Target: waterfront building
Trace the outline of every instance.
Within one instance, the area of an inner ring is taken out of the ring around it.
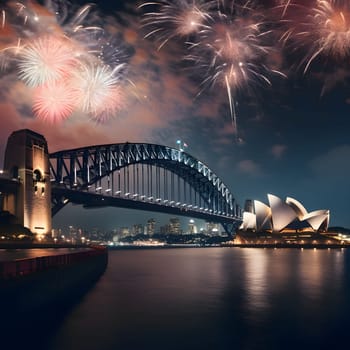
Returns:
[[[55,238],[58,239],[62,236],[63,232],[62,234],[62,229],[57,229],[53,228],[51,232],[52,234],[52,238],[55,239]]]
[[[120,230],[120,236],[122,237],[126,237],[130,235],[130,231],[129,227],[121,227]]]
[[[329,223],[330,214],[329,210],[319,210],[308,212],[300,202],[293,198],[287,197],[285,201],[275,195],[267,194],[269,205],[256,200],[253,201],[253,207],[250,200],[247,201],[245,207],[248,210],[243,212],[243,222],[240,229],[244,231],[250,230],[259,232],[264,231],[270,231],[276,233],[280,233],[294,231],[325,232],[327,231]]]

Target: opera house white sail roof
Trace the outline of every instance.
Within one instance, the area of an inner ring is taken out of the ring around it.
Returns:
[[[275,195],[267,194],[269,206],[259,201],[255,200],[252,209],[253,212],[247,211],[243,212],[243,222],[240,228],[243,230],[254,230],[259,231],[270,230],[274,232],[280,232],[286,229],[306,229],[314,231],[327,231],[329,223],[330,210],[319,210],[308,212],[300,202],[293,198],[287,197],[285,201]]]

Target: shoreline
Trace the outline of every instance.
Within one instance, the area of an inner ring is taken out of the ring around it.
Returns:
[[[150,249],[170,249],[193,248],[222,248],[226,247],[233,248],[242,248],[275,249],[337,249],[350,248],[350,245],[338,244],[286,244],[280,243],[282,244],[232,244],[210,245],[174,245],[152,246],[146,246],[137,245],[115,246],[108,246],[108,250],[127,250]]]
[[[238,244],[223,243],[223,244],[206,245],[184,244],[147,245],[125,245],[115,246],[101,245],[101,247],[106,247],[110,250],[126,250],[149,249],[159,249],[202,248],[218,248],[223,247],[238,248],[242,248],[287,249],[335,249],[350,248],[350,244],[324,244],[320,243],[316,244],[308,244],[274,243],[268,244],[270,243],[262,244],[264,243],[254,244],[255,243]],[[91,248],[92,246],[87,245],[57,244],[58,243],[53,244],[45,243],[47,244],[13,243],[0,243],[0,249],[46,249],[75,248]]]

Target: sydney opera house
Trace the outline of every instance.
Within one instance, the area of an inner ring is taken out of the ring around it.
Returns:
[[[251,201],[247,201],[243,215],[243,222],[241,228],[243,230],[247,230],[280,232],[293,230],[295,231],[304,230],[308,231],[321,232],[327,231],[329,223],[329,210],[319,210],[308,212],[300,202],[293,198],[287,197],[285,201],[275,195],[267,194],[269,205],[267,205],[257,200]]]
[[[243,222],[235,236],[234,243],[240,245],[245,244],[254,246],[259,245],[288,247],[292,245],[298,247],[320,247],[322,246],[327,247],[336,246],[344,243],[339,241],[338,235],[333,232],[328,232],[329,218],[329,210],[317,210],[308,212],[302,204],[294,198],[288,197],[284,200],[271,194],[267,194],[268,204],[255,200],[246,200],[243,216]]]

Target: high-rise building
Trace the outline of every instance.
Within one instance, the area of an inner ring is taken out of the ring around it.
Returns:
[[[155,227],[156,223],[155,219],[152,218],[147,221],[146,234],[151,236],[154,235],[155,231]]]
[[[169,221],[169,233],[174,234],[180,234],[182,233],[181,226],[179,218],[175,217],[177,218],[171,218]]]
[[[165,235],[169,233],[170,231],[169,224],[164,224],[166,225],[161,226],[159,232],[160,230],[160,234]]]
[[[206,222],[206,232],[208,235],[212,235],[214,236],[218,235],[219,231],[220,224],[211,222]]]
[[[194,234],[198,233],[197,226],[196,227],[195,223],[193,219],[190,219],[188,226],[188,233],[190,234]]]
[[[248,199],[245,201],[244,210],[245,212],[254,213],[254,201],[252,199]]]
[[[145,233],[144,232],[144,226],[141,224],[135,224],[132,226],[131,233],[131,234],[135,236],[141,234]]]

